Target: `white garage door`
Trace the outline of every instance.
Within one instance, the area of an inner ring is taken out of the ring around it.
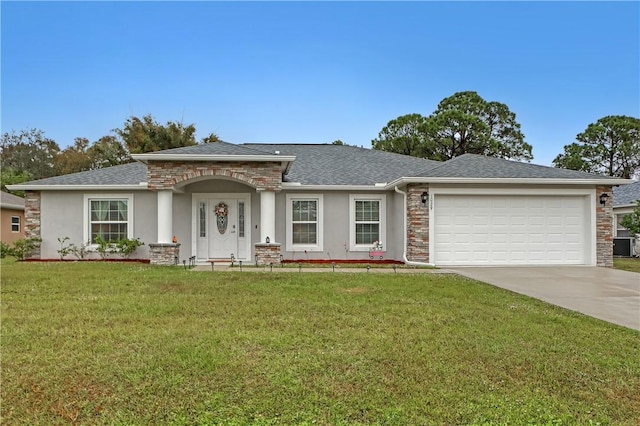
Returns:
[[[436,265],[544,265],[585,264],[587,260],[588,216],[588,198],[584,196],[549,196],[435,195],[434,217],[435,261]]]

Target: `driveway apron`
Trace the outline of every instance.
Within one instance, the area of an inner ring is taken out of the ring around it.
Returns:
[[[580,312],[587,315],[640,331],[640,274],[608,268],[576,266],[578,267],[471,267],[449,268],[455,273],[515,292],[536,298],[561,307]]]

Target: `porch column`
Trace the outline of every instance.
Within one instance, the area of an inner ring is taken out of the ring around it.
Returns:
[[[268,236],[271,243],[275,243],[275,192],[273,191],[264,190],[260,192],[260,242],[265,243]]]
[[[172,243],[172,236],[173,232],[172,225],[173,221],[172,212],[172,197],[173,195],[172,190],[157,190],[157,209],[158,231],[157,235],[158,243]]]

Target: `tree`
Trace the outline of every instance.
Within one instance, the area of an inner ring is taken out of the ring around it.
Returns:
[[[553,164],[557,167],[624,178],[629,178],[640,173],[640,119],[632,117],[616,115],[603,117],[596,122],[588,125],[585,131],[576,136],[576,142],[564,146],[564,153],[560,154],[553,160]]]
[[[339,139],[338,139],[334,141],[333,140],[332,145],[345,145],[343,141]]]
[[[620,223],[621,225],[629,231],[631,235],[640,235],[640,200],[638,200],[637,205],[634,211],[624,216]]]
[[[23,130],[18,133],[14,132],[2,134],[2,141],[0,147],[0,159],[3,169],[10,169],[14,174],[27,173],[34,179],[38,179],[53,176],[55,175],[54,160],[60,149],[55,141],[45,137],[43,130],[33,129],[28,130]]]
[[[157,123],[149,113],[141,119],[134,116],[128,118],[125,123],[123,129],[114,129],[114,132],[121,138],[130,154],[144,153],[180,147],[196,145],[195,136],[195,128],[193,124],[185,126],[181,123],[177,123],[169,121],[164,125]]]
[[[386,126],[379,132],[377,139],[372,140],[373,149],[420,157],[424,156],[426,141],[426,136],[424,133],[424,126],[427,119],[418,113],[401,116],[388,122]]]
[[[475,92],[469,91],[456,93],[440,102],[435,112],[428,117],[424,126],[424,131],[427,141],[425,148],[425,157],[436,160],[444,161],[466,153],[470,153],[514,160],[524,160],[529,161],[533,158],[531,152],[533,147],[524,141],[524,136],[513,112],[504,104],[495,101],[487,102]]]
[[[201,139],[200,143],[203,144],[208,143],[212,143],[221,142],[221,140],[218,136],[218,135],[214,133],[210,133],[209,135]]]
[[[424,117],[419,114],[411,114],[399,117],[389,122],[372,142],[373,148],[393,152],[444,161],[466,153],[478,154],[508,159],[528,161],[532,159],[532,147],[524,141],[524,136],[513,112],[504,104],[497,102],[487,102],[475,92],[469,91],[457,93],[441,101],[435,111],[428,117]]]
[[[93,169],[109,167],[130,162],[132,161],[125,148],[117,138],[113,136],[103,136],[89,148],[88,153],[91,159],[91,168]]]
[[[83,171],[90,170],[92,167],[92,160],[89,151],[90,141],[86,138],[75,138],[73,145],[59,152],[55,159],[55,170],[57,175],[61,175]]]
[[[0,183],[2,191],[11,193],[18,196],[24,197],[24,191],[12,191],[8,190],[7,185],[17,184],[29,181],[33,179],[32,175],[25,171],[16,171],[10,168],[2,167],[0,171]]]

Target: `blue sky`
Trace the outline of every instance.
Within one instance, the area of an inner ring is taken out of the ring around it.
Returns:
[[[160,122],[177,121],[196,124],[198,139],[212,132],[232,143],[263,142],[329,143],[339,138],[347,144],[368,147],[387,121],[408,113],[432,114],[440,100],[458,91],[475,90],[486,100],[503,102],[515,113],[527,140],[533,147],[534,163],[546,165],[590,123],[606,115],[640,115],[640,2],[448,2],[275,2],[66,2],[1,2],[2,132],[37,127],[64,148],[76,137],[86,137],[93,141],[122,126],[128,116],[151,114]]]

